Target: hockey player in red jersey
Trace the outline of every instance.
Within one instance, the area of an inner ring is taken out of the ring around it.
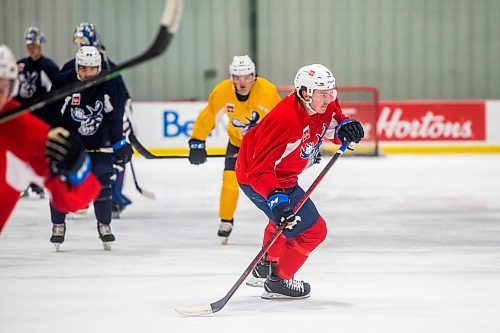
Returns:
[[[48,190],[53,204],[62,211],[75,211],[88,205],[100,193],[100,184],[96,177],[90,172],[90,160],[82,145],[75,136],[61,128],[49,130],[49,126],[31,114],[24,114],[14,119],[0,124],[0,197],[2,201],[0,208],[0,232],[7,221],[17,202],[22,191],[32,182],[42,185]],[[16,60],[10,49],[5,45],[0,45],[0,112],[4,112],[19,106],[19,102],[12,99],[16,95],[19,84]]]
[[[358,143],[365,135],[360,123],[344,115],[338,101],[335,79],[331,71],[322,65],[314,64],[299,69],[294,81],[295,91],[285,98],[264,118],[260,124],[248,132],[243,139],[235,170],[240,187],[253,203],[267,215],[269,222],[265,230],[263,244],[267,242],[279,224],[286,223],[285,229],[252,273],[253,281],[249,281],[250,285],[259,286],[258,279],[265,280],[263,284],[265,291],[261,298],[267,299],[282,298],[305,298],[310,296],[310,286],[307,282],[295,280],[294,276],[307,259],[310,253],[326,238],[327,230],[325,221],[309,198],[295,215],[293,209],[306,192],[297,184],[298,177],[303,170],[313,165],[324,137],[338,144],[346,141]]]

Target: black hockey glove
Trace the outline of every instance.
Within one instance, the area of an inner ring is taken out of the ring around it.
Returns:
[[[81,184],[87,177],[91,170],[91,164],[89,156],[85,151],[84,145],[78,137],[65,129],[60,127],[49,130],[46,145],[45,155],[48,161],[51,173],[55,176],[61,176],[61,180],[76,185]]]
[[[345,120],[341,122],[338,126],[337,131],[337,136],[340,140],[343,143],[347,141],[357,143],[364,137],[364,131],[362,126],[357,120],[349,119],[350,120]]]
[[[112,147],[114,152],[115,161],[114,163],[118,165],[123,166],[131,160],[133,154],[133,150],[130,144],[126,141],[125,137],[122,137],[122,138],[115,143],[114,143]]]
[[[188,142],[190,149],[189,156],[189,160],[191,164],[195,165],[199,165],[205,163],[207,160],[207,153],[205,147],[205,141],[198,140],[194,139],[192,139],[188,141]]]
[[[292,207],[290,205],[290,201],[288,196],[282,190],[278,189],[271,192],[266,203],[271,210],[275,218],[275,221],[280,227],[284,222],[286,225],[285,229],[292,230],[301,220],[300,216],[294,214]]]

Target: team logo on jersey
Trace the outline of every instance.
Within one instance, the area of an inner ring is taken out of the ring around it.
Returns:
[[[303,129],[302,141],[304,141],[310,138],[310,132],[309,125],[307,126]]]
[[[80,123],[80,127],[78,129],[79,133],[84,136],[90,136],[96,133],[99,127],[103,120],[104,103],[98,100],[97,100],[94,107],[86,105],[86,110],[79,107],[71,108],[71,116],[73,120]]]
[[[229,113],[234,113],[234,109],[235,107],[233,103],[227,103],[226,106],[226,112]]]
[[[319,152],[320,147],[322,143],[324,135],[326,134],[327,129],[327,125],[323,123],[323,126],[321,134],[316,134],[316,136],[318,140],[316,143],[312,142],[309,142],[302,146],[300,150],[300,157],[304,159],[309,159],[305,168],[307,168],[314,164],[315,161]]]
[[[24,63],[19,63],[18,66],[18,72],[21,73],[24,71],[25,65]]]
[[[72,105],[80,105],[81,95],[80,93],[75,93],[72,95],[71,104]]]
[[[35,71],[30,73],[28,70],[26,73],[23,73],[19,75],[20,80],[20,84],[19,95],[23,98],[28,99],[26,98],[30,98],[36,93],[37,89],[36,83],[38,78],[38,72]]]
[[[245,123],[236,118],[231,118],[231,122],[233,126],[237,128],[241,128],[242,132],[242,135],[244,135],[252,128],[257,125],[258,122],[260,118],[260,114],[255,111],[252,111],[251,115],[251,119],[246,116],[243,117],[249,122]]]

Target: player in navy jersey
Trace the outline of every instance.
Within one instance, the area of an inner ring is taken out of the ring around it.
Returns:
[[[92,46],[96,47],[101,55],[103,70],[109,70],[115,68],[116,64],[110,60],[105,49],[93,24],[88,22],[82,22],[75,28],[73,36],[73,41],[78,47],[87,46]],[[114,179],[112,186],[112,206],[113,218],[119,218],[121,213],[126,207],[132,203],[130,199],[122,193],[122,189],[125,173],[125,169],[115,164],[114,171]],[[117,78],[123,86],[127,100],[126,107],[131,114],[131,102],[130,95],[121,76]],[[126,130],[130,131],[131,127],[127,112],[125,112],[123,122],[124,120],[125,137],[129,134]],[[74,68],[74,59],[70,59],[63,67],[61,71],[66,71]]]
[[[93,171],[97,176],[102,186],[102,190],[99,196],[94,202],[94,208],[99,236],[103,243],[106,250],[111,250],[111,244],[115,239],[110,227],[112,217],[111,208],[111,188],[114,163],[123,166],[130,161],[133,150],[123,135],[123,118],[126,93],[120,80],[114,79],[77,93],[73,93],[67,96],[50,108],[51,112],[50,125],[55,126],[61,126],[80,137],[86,147],[92,161]],[[70,84],[78,80],[83,81],[91,79],[101,73],[101,56],[97,48],[90,46],[82,46],[75,56],[75,69],[59,73],[55,79],[55,88]],[[60,244],[64,241],[65,229],[65,214],[58,211],[51,206],[51,217],[53,225],[53,235],[50,241],[55,244]]]
[[[42,53],[42,46],[45,42],[45,37],[38,27],[32,26],[26,30],[24,36],[28,57],[21,59],[17,62],[18,66],[20,85],[18,93],[15,99],[23,105],[25,105],[42,96],[47,94],[51,90],[54,77],[59,71],[58,66],[49,58],[45,57]],[[29,190],[42,198],[45,196],[43,188],[33,183],[29,187],[23,194],[23,196],[29,196]],[[42,110],[35,110],[33,114],[44,121]]]

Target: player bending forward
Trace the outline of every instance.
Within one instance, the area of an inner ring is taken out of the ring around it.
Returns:
[[[84,207],[96,197],[101,189],[99,183],[94,175],[90,173],[90,160],[76,136],[61,128],[56,128],[49,131],[49,127],[39,119],[30,114],[24,114],[14,119],[0,124],[0,197],[2,201],[0,208],[0,233],[19,199],[20,193],[32,182],[44,186],[49,192],[53,204],[58,210],[66,212],[73,212]],[[0,113],[19,107],[19,103],[11,98],[16,95],[19,84],[17,67],[15,58],[10,49],[4,45],[0,45]]]
[[[125,92],[121,83],[115,78],[77,93],[66,96],[53,110],[51,124],[64,127],[70,132],[76,135],[83,141],[92,161],[92,169],[100,181],[102,188],[98,198],[93,203],[99,237],[103,243],[105,250],[110,250],[115,238],[110,226],[112,218],[111,205],[111,178],[113,174],[113,163],[123,166],[130,161],[133,152],[130,145],[123,136],[123,120],[125,97]],[[74,82],[91,80],[101,72],[101,55],[94,46],[82,46],[76,54],[75,68],[69,71],[58,74],[55,80],[55,87],[63,86]],[[51,241],[57,249],[64,242],[66,229],[65,220],[66,215],[51,204],[51,218],[53,225]]]
[[[267,242],[279,225],[286,223],[284,231],[268,251],[266,256],[252,272],[252,278],[265,279],[263,299],[286,298],[296,299],[309,297],[311,289],[309,283],[303,281],[295,280],[294,276],[307,259],[310,253],[326,238],[327,230],[325,221],[310,198],[295,215],[293,209],[306,192],[297,183],[298,177],[303,170],[313,165],[324,138],[330,139],[337,144],[346,141],[358,143],[365,135],[360,123],[344,115],[338,101],[335,79],[330,70],[320,64],[313,64],[299,69],[294,80],[295,91],[281,101],[258,126],[248,132],[243,139],[235,169],[239,184],[243,191],[255,205],[267,215],[269,222],[265,229],[263,244]]]
[[[238,184],[234,169],[242,138],[253,126],[257,125],[280,100],[278,90],[272,83],[261,77],[257,77],[255,65],[248,55],[235,56],[229,67],[230,78],[223,81],[214,88],[210,95],[208,104],[195,121],[193,131],[189,141],[190,150],[189,159],[191,164],[199,165],[206,162],[207,154],[205,147],[205,140],[215,126],[217,115],[223,110],[228,117],[227,132],[229,137],[229,141],[227,146],[220,198],[219,216],[221,221],[218,232],[222,244],[226,244],[232,231],[239,193]]]

